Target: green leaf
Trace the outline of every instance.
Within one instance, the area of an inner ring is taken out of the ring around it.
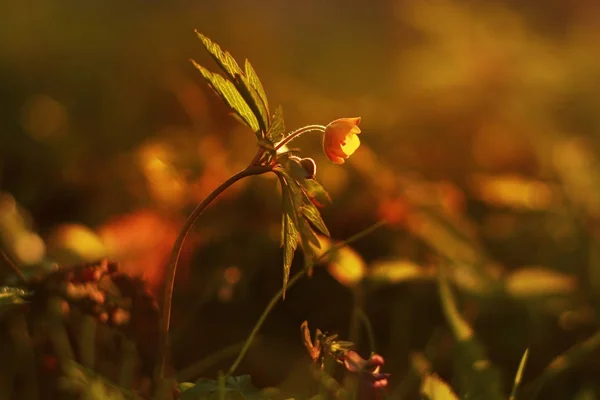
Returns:
[[[332,201],[327,191],[323,187],[320,183],[313,179],[306,179],[302,182],[302,186],[309,196],[311,198],[318,203],[319,206],[325,206],[331,204]]]
[[[270,140],[276,143],[282,140],[285,134],[285,124],[283,114],[283,110],[280,104],[275,110],[272,118],[270,127],[267,136]]]
[[[213,89],[226,103],[246,124],[251,129],[256,133],[260,132],[260,127],[257,119],[250,107],[232,82],[227,80],[220,75],[211,72],[194,61],[192,60],[193,65],[197,68]],[[260,139],[262,135],[258,135]]]
[[[276,171],[281,180],[286,181],[286,189],[284,193],[289,199],[289,207],[294,216],[298,237],[301,243],[305,259],[304,267],[310,270],[313,267],[316,256],[316,249],[320,248],[320,243],[313,229],[312,225],[323,234],[329,236],[329,232],[318,210],[312,203],[308,195],[300,185],[295,177],[299,179],[304,179],[303,174],[303,168],[292,160],[288,160],[285,165],[288,169],[279,169]]]
[[[317,236],[312,227],[309,223],[306,218],[301,218],[300,231],[302,237],[306,237],[308,243],[315,249],[321,249],[321,244]]]
[[[228,400],[238,399],[243,400],[258,400],[260,397],[260,391],[253,386],[249,374],[235,377],[228,377],[220,383],[225,385],[221,387],[224,391],[224,398]],[[217,399],[219,394],[219,381],[202,378],[190,387],[188,384],[186,389],[181,393],[180,400],[194,400]]]
[[[251,87],[255,89],[259,96],[263,104],[265,109],[268,113],[269,109],[268,100],[262,84],[250,62],[246,58],[245,63],[245,67],[246,77],[248,82]],[[269,120],[269,118],[266,119]]]
[[[221,49],[219,45],[215,43],[207,37],[197,31],[195,31],[197,35],[206,49],[231,80],[235,80],[237,76],[241,76],[243,73],[236,61],[230,53]]]
[[[270,127],[271,121],[269,108],[267,96],[260,80],[254,69],[247,58],[245,61],[245,76],[244,83],[247,88],[252,89],[250,91],[256,94],[257,100],[257,108],[260,113],[264,123],[265,127],[265,133]]]
[[[261,131],[266,133],[269,128],[270,122],[268,104],[265,91],[256,73],[247,59],[245,63],[245,74],[230,53],[222,50],[220,46],[196,30],[197,35],[206,49],[217,63],[221,67],[238,91],[240,95],[245,101],[254,116]],[[252,129],[256,132],[259,129]]]
[[[268,110],[265,109],[261,99],[256,91],[248,82],[246,76],[238,76],[234,81],[235,86],[239,91],[241,95],[246,101],[256,118],[259,124],[261,132],[267,132],[269,127],[269,119]]]
[[[304,258],[304,268],[309,271],[309,276],[311,276],[313,266],[314,266],[317,255],[316,249],[320,249],[320,242],[313,229],[310,225],[306,219],[301,217],[299,220],[299,230]]]
[[[284,248],[283,269],[283,294],[282,298],[285,298],[285,293],[289,279],[291,267],[295,251],[297,247],[300,236],[296,225],[297,217],[294,205],[293,194],[290,188],[291,183],[286,176],[278,172],[278,174],[282,189],[282,201],[283,205],[282,224],[282,229],[281,244]]]
[[[307,218],[318,231],[324,235],[329,237],[330,235],[328,229],[319,212],[315,206],[311,203],[305,203],[301,207],[301,211],[303,216]]]

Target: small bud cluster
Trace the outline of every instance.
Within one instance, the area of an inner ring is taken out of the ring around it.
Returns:
[[[332,357],[338,363],[343,365],[347,371],[356,375],[360,380],[361,387],[371,390],[379,389],[387,387],[390,374],[379,372],[385,361],[381,355],[377,354],[372,354],[368,359],[364,359],[356,352],[351,349],[355,346],[352,342],[337,340],[337,334],[332,335],[328,335],[317,328],[314,343],[311,339],[307,321],[301,325],[301,330],[304,344],[308,351],[313,362],[321,364],[322,369],[324,365],[324,356]]]

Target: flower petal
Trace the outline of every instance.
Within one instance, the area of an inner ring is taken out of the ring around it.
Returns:
[[[358,126],[361,119],[359,116],[354,118],[341,118],[331,122],[326,126],[323,139],[323,147],[324,151],[331,161],[338,164],[342,164],[346,158],[353,154],[360,144],[357,134],[361,132]]]
[[[357,150],[360,145],[360,141],[359,137],[355,134],[348,134],[344,143],[342,143],[342,149],[344,153],[345,153],[347,157],[351,155]]]

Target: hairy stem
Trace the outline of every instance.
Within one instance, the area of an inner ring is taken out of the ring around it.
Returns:
[[[229,187],[241,179],[249,176],[262,174],[271,170],[270,167],[251,165],[250,166],[226,180],[202,201],[192,212],[186,220],[174,244],[169,264],[166,271],[160,323],[160,335],[158,365],[156,376],[157,385],[165,377],[169,348],[169,332],[171,312],[172,297],[177,266],[185,239],[193,225],[210,203]]]
[[[312,131],[317,131],[324,132],[327,127],[320,125],[308,125],[298,129],[292,132],[284,139],[276,145],[275,150],[278,150],[285,145],[295,138],[299,136],[304,133]]]
[[[259,318],[245,342],[238,356],[225,376],[228,377],[233,374],[243,359],[260,329],[271,311],[282,297],[283,295],[283,288],[281,288],[272,298]],[[332,246],[315,260],[315,264],[327,259],[328,256],[345,246],[366,236],[385,224],[386,220],[381,220],[376,223],[352,236],[346,240],[338,243]],[[308,272],[308,269],[303,269],[291,277],[287,285],[287,289],[289,289],[302,277]]]

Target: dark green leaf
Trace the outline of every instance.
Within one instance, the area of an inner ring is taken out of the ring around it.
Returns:
[[[328,229],[319,212],[315,206],[311,203],[307,203],[305,202],[301,209],[302,214],[306,217],[319,232],[329,237],[330,235]]]
[[[316,253],[316,249],[320,248],[320,243],[312,227],[305,218],[301,216],[299,219],[299,229],[301,241],[304,257],[304,268],[310,271],[312,271],[317,255]],[[311,273],[309,271],[309,276]]]
[[[305,268],[311,269],[314,263],[316,249],[321,246],[311,225],[325,235],[329,236],[329,232],[317,209],[312,203],[306,192],[302,188],[294,176],[295,175],[304,180],[301,175],[303,170],[301,166],[293,160],[290,160],[284,164],[289,168],[278,170],[278,175],[287,183],[286,194],[290,200],[289,206],[294,214],[294,221],[299,232],[299,238],[301,242],[305,258]]]
[[[193,65],[197,68],[210,85],[232,110],[236,112],[241,119],[256,133],[260,132],[260,127],[257,119],[255,115],[248,104],[241,95],[233,83],[227,80],[220,75],[212,73],[194,61],[192,60]]]
[[[312,245],[315,249],[319,249],[321,248],[321,244],[317,236],[314,231],[314,230],[306,218],[301,218],[302,222],[300,225],[301,227],[301,234],[302,236],[307,238],[307,242]]]
[[[270,128],[266,136],[272,141],[276,143],[283,139],[285,132],[285,124],[283,114],[283,110],[280,104],[276,109],[272,118]]]
[[[318,231],[327,236],[330,236],[328,229],[323,220],[318,210],[312,202],[309,193],[300,185],[313,180],[309,179],[305,179],[304,175],[306,172],[302,166],[291,159],[288,163],[289,178],[290,183],[289,185],[294,197],[296,209],[299,209],[300,213],[309,220]]]
[[[315,200],[320,206],[325,206],[331,204],[332,201],[327,191],[323,187],[320,183],[313,179],[307,179],[302,182],[303,187],[311,199]]]
[[[281,241],[284,249],[283,272],[283,299],[285,296],[285,292],[289,278],[291,268],[291,264],[300,238],[296,223],[297,217],[294,205],[293,192],[290,187],[292,183],[290,179],[279,172],[278,176],[281,184],[282,190],[283,216],[282,214],[282,234]]]

